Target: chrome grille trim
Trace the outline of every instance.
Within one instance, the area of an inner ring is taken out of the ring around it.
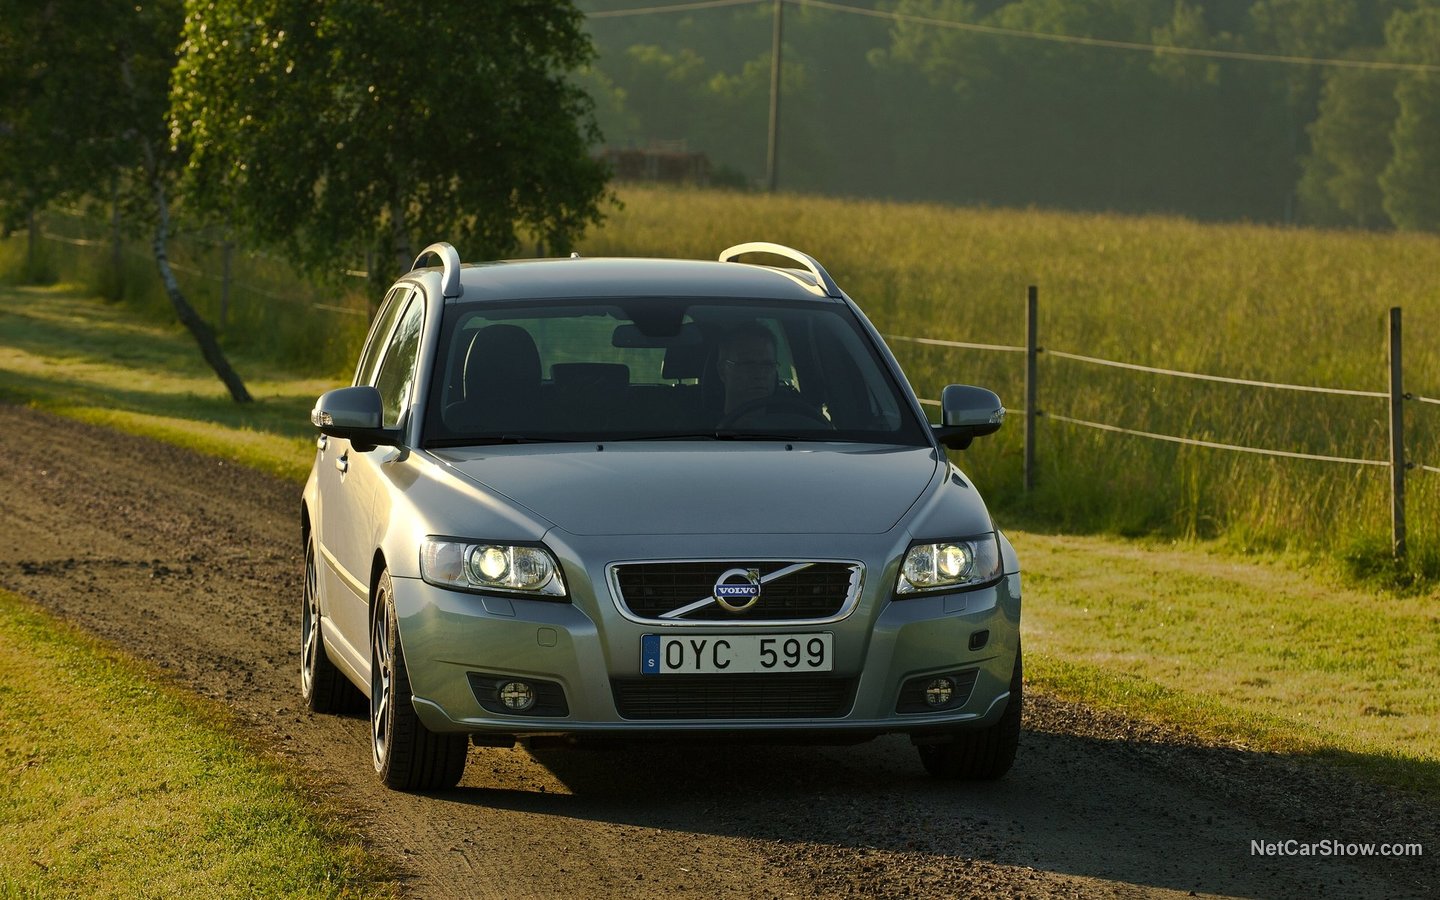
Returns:
[[[606,581],[616,608],[623,617],[632,623],[668,627],[685,626],[713,628],[720,627],[748,628],[799,625],[809,626],[831,624],[847,618],[858,605],[862,592],[865,568],[861,561],[846,559],[799,559],[754,557],[746,559],[729,558],[639,559],[612,562],[606,566]],[[700,597],[677,598],[675,606],[658,615],[650,616],[634,612],[626,602],[620,581],[621,570],[629,566],[716,566],[723,570],[745,564],[779,565],[779,569],[765,576],[762,585],[817,565],[843,566],[849,570],[849,583],[845,595],[831,615],[799,618],[764,618],[763,601],[750,611],[722,618],[688,619],[679,617],[709,605]]]

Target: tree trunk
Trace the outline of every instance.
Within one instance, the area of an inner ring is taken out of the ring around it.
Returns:
[[[110,259],[111,281],[108,300],[119,301],[124,297],[124,272],[121,212],[119,194],[119,179],[117,175],[112,178],[111,195],[111,255]]]
[[[37,280],[37,256],[39,232],[39,228],[35,209],[32,207],[27,214],[27,252],[25,272],[25,280],[28,282]]]
[[[414,263],[415,256],[404,218],[405,205],[403,200],[397,197],[392,204],[391,213],[391,236],[397,265],[396,277],[409,271]]]
[[[377,313],[392,279],[385,278],[378,268],[378,261],[383,255],[372,249],[366,251],[365,266],[367,274],[367,307],[372,320]]]
[[[152,142],[143,132],[138,130],[132,134],[141,156],[155,206],[157,222],[152,248],[161,279],[178,319],[191,333],[197,342],[206,361],[225,385],[236,403],[249,403],[254,401],[238,375],[229,364],[210,327],[189,303],[180,288],[168,259],[168,242],[170,221],[161,161]],[[134,105],[136,89],[128,55],[122,52],[120,66],[122,80]]]
[[[168,206],[164,186],[156,173],[152,178],[152,186],[158,217],[158,221],[152,245],[154,255],[164,287],[179,320],[191,333],[197,342],[205,359],[227,388],[236,403],[250,403],[253,399],[243,382],[230,365],[215,337],[213,330],[194,309],[183,294],[169,262],[167,249],[169,225]]]

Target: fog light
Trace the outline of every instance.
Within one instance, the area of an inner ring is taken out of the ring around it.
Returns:
[[[498,694],[500,700],[509,709],[522,712],[531,708],[536,702],[535,692],[529,684],[517,681],[511,681],[503,684],[499,687]]]
[[[954,694],[954,682],[949,678],[937,678],[928,683],[925,689],[925,700],[932,707],[939,708],[949,704]]]

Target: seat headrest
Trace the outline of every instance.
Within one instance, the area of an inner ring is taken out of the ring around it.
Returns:
[[[662,365],[662,378],[676,380],[701,378],[704,373],[707,355],[712,351],[710,345],[703,343],[684,343],[667,346]]]
[[[541,375],[540,359],[535,343],[528,332],[515,325],[497,324],[484,327],[476,333],[467,352],[464,377],[467,399],[482,391],[519,390],[528,393],[538,392]]]

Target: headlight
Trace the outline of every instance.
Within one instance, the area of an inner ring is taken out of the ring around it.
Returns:
[[[944,589],[965,589],[989,583],[1000,577],[1002,568],[998,543],[994,533],[965,539],[912,545],[907,552],[897,581],[896,595],[902,597],[918,593]]]
[[[442,587],[474,591],[498,591],[548,598],[566,598],[566,590],[558,565],[548,550],[538,545],[516,545],[460,541],[444,538],[428,537],[422,545],[420,559],[422,577],[426,582]]]

